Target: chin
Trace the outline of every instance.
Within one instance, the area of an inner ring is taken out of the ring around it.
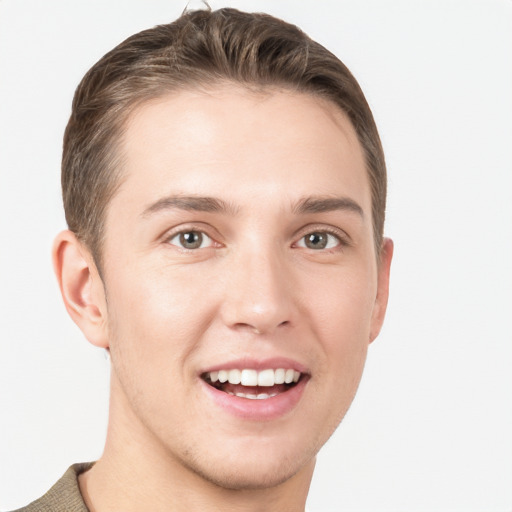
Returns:
[[[303,465],[294,464],[293,467],[289,464],[285,465],[275,463],[257,468],[254,464],[241,464],[237,467],[220,467],[211,465],[206,468],[203,467],[189,468],[203,479],[223,489],[240,491],[247,490],[260,490],[276,487],[292,478],[303,469]],[[314,465],[314,459],[310,462]]]
[[[266,489],[278,486],[289,480],[302,471],[312,472],[314,466],[317,449],[317,445],[311,445],[307,447],[288,445],[283,451],[283,443],[278,447],[256,441],[250,446],[234,446],[227,443],[219,443],[225,447],[200,457],[190,457],[192,451],[188,451],[187,456],[181,463],[204,480],[224,489],[233,490],[257,490]]]

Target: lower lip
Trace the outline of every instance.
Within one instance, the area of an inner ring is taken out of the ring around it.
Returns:
[[[234,396],[213,387],[201,379],[203,387],[215,404],[216,404],[229,413],[237,417],[248,420],[257,421],[266,421],[275,419],[283,416],[290,412],[296,407],[302,396],[308,379],[303,377],[296,385],[284,392],[272,397],[265,399],[250,399]]]

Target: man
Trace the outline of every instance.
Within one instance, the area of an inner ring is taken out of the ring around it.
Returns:
[[[338,59],[293,26],[269,16],[225,10],[187,12],[175,22],[136,34],[103,57],[86,75],[77,89],[64,141],[62,177],[64,204],[69,230],[58,235],[54,247],[54,264],[65,306],[89,342],[110,352],[112,370],[109,425],[104,453],[95,464],[75,465],[45,496],[22,510],[126,510],[194,510],[303,511],[317,453],[341,421],[355,394],[363,370],[368,344],[378,335],[386,310],[392,242],[383,238],[386,185],[384,157],[371,112],[355,79]]]

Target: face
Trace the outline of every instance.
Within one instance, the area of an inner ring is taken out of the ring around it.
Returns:
[[[275,485],[312,466],[315,455],[345,415],[360,380],[368,345],[379,330],[382,316],[379,270],[373,245],[370,191],[361,148],[350,122],[334,105],[308,95],[277,91],[255,93],[229,86],[205,92],[180,92],[141,106],[130,119],[123,140],[125,180],[107,210],[103,276],[106,293],[106,325],[112,361],[114,420],[153,455],[227,488],[257,488]]]

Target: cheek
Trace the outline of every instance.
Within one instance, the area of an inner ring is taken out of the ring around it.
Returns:
[[[113,372],[137,417],[151,419],[154,428],[163,435],[169,425],[162,411],[182,410],[184,402],[192,401],[184,384],[189,381],[191,373],[189,361],[200,340],[201,328],[198,318],[201,314],[198,309],[198,303],[206,307],[206,303],[198,301],[196,296],[187,292],[184,282],[171,282],[160,275],[155,277],[142,273],[132,273],[132,279],[127,279],[127,274],[111,274],[108,288],[110,349]]]
[[[321,369],[320,379],[325,380],[330,390],[329,396],[334,396],[341,408],[348,406],[359,384],[365,361],[370,338],[373,310],[376,292],[376,284],[371,272],[367,272],[363,267],[362,271],[341,273],[337,276],[331,276],[330,280],[325,280],[329,285],[324,288],[321,294],[318,289],[313,296],[309,296],[310,303],[316,301],[314,329],[316,329],[316,337],[321,341],[326,363]]]
[[[187,278],[186,273],[174,272],[174,277],[170,278],[170,272],[166,274],[146,268],[142,270],[129,272],[120,270],[110,273],[107,288],[108,310],[111,350],[121,355],[126,365],[130,364],[137,371],[149,371],[149,375],[168,374],[171,367],[178,366],[184,371],[184,362],[195,348],[200,335],[211,316],[211,301],[207,300],[204,291],[199,287],[196,279]]]
[[[304,297],[305,308],[315,308],[311,312],[316,318],[315,325],[319,332],[324,331],[322,338],[326,335],[333,348],[337,347],[340,351],[349,350],[353,345],[355,349],[361,342],[368,343],[372,317],[377,288],[376,279],[373,272],[369,272],[364,268],[343,272],[334,272],[315,281],[325,285],[317,286]]]

